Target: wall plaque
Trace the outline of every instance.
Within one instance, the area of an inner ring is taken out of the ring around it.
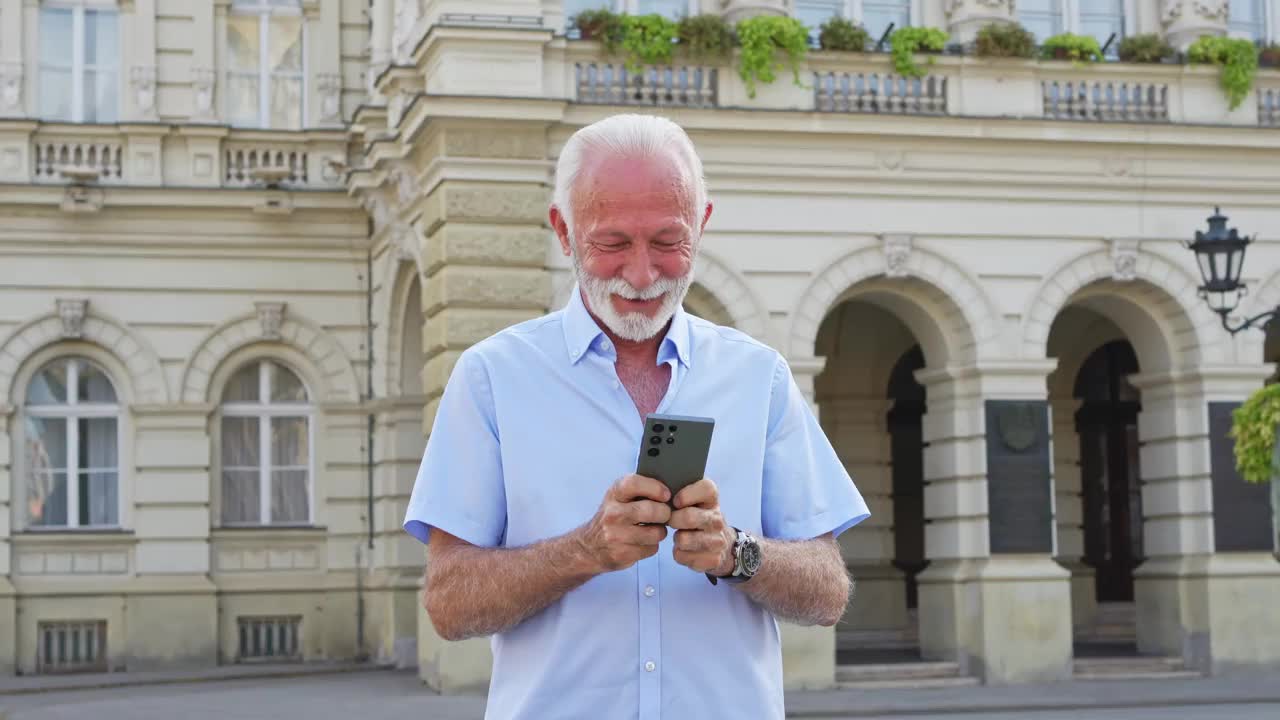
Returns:
[[[1234,442],[1229,435],[1232,424],[1232,411],[1240,405],[1232,402],[1216,402],[1208,404],[1209,416],[1210,454],[1215,546],[1217,552],[1272,552],[1275,547],[1275,531],[1273,525],[1271,501],[1271,489],[1268,485],[1247,483],[1235,469]]]
[[[1053,552],[1053,527],[1048,404],[1044,401],[1004,401],[990,400],[985,402],[990,553],[1026,553],[1049,554]]]

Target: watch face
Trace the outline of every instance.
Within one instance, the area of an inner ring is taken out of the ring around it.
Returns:
[[[742,550],[742,564],[746,575],[753,575],[759,570],[761,563],[761,555],[759,546],[753,542],[748,542],[743,545]]]

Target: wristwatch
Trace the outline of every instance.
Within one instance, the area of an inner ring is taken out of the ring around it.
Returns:
[[[715,586],[720,579],[730,584],[745,582],[753,577],[759,570],[762,560],[761,548],[758,541],[747,532],[734,527],[735,535],[734,552],[735,566],[731,574],[726,576],[715,576],[710,573],[706,574],[710,582]]]

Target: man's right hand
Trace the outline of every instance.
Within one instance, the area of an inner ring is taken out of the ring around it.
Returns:
[[[620,479],[608,490],[597,512],[589,522],[578,530],[578,540],[593,565],[602,573],[625,569],[640,560],[657,554],[660,542],[667,536],[666,522],[670,519],[671,509],[668,504],[670,493],[667,487],[653,478],[632,474]]]

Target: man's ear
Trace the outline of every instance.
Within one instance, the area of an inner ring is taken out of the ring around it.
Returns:
[[[572,247],[571,249],[567,224],[566,220],[558,207],[553,205],[549,211],[549,221],[558,238],[563,254],[567,257],[571,255]]]
[[[705,211],[701,222],[701,226],[699,232],[700,235],[705,232],[705,228],[712,214],[713,208],[713,204],[709,199],[706,204]]]

